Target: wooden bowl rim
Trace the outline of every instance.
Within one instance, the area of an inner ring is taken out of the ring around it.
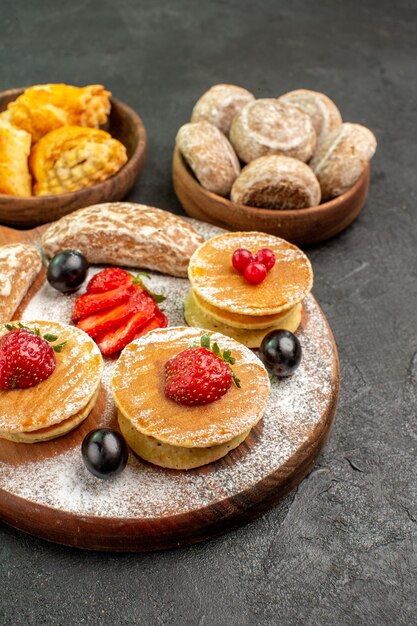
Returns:
[[[60,194],[37,196],[17,196],[0,193],[0,204],[3,200],[14,204],[15,209],[23,208],[27,209],[29,205],[36,206],[36,204],[55,202],[62,199],[64,204],[73,198],[82,196],[83,192],[102,189],[106,191],[106,185],[111,179],[112,181],[122,172],[128,174],[135,169],[143,154],[147,148],[147,135],[145,127],[141,118],[130,106],[115,98],[111,97],[110,102],[125,111],[133,124],[138,128],[139,139],[136,147],[132,155],[124,165],[112,176],[94,185],[71,192],[67,192]],[[0,92],[0,100],[6,97],[17,96],[24,92],[27,87],[16,88]]]
[[[200,195],[210,199],[224,206],[226,210],[232,208],[234,213],[245,214],[251,214],[255,217],[278,219],[282,222],[284,220],[293,220],[302,219],[308,216],[319,218],[342,204],[349,201],[366,182],[370,175],[370,165],[368,164],[359,178],[349,190],[331,200],[315,206],[306,208],[286,210],[276,209],[268,209],[235,203],[231,200],[207,190],[201,185],[186,162],[177,145],[175,145],[174,152],[174,169],[178,167],[187,180]],[[210,212],[209,206],[205,205],[205,211]]]

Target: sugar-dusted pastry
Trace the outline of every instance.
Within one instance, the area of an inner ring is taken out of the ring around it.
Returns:
[[[108,178],[117,172],[127,160],[126,147],[105,131],[77,126],[63,126],[45,135],[33,148],[29,160],[29,165],[34,179],[33,194],[39,196],[57,194],[74,191],[91,186]]]
[[[305,162],[309,160],[313,153],[316,142],[316,134],[310,117],[294,105],[281,103],[274,99],[260,99],[249,103],[234,117],[229,134],[230,140],[240,159],[247,163],[258,157],[270,154],[276,154],[293,157]]]
[[[310,164],[319,181],[321,187],[323,200],[327,200],[340,195],[350,189],[360,177],[376,150],[377,142],[373,133],[367,128],[359,124],[343,123],[328,135],[325,140],[321,143]]]
[[[112,264],[130,267],[152,269],[174,276],[186,276],[189,258],[203,240],[197,231],[183,219],[167,211],[135,203],[117,202],[94,205],[81,209],[66,216],[51,225],[42,236],[42,245],[45,255],[50,258],[60,251],[66,249],[77,248],[86,256],[91,264]]]
[[[180,128],[176,137],[176,143],[181,153],[193,171],[196,177],[204,188],[214,193],[224,196],[228,195],[235,179],[240,171],[239,161],[229,141],[217,127],[206,121],[187,123]]]
[[[28,165],[28,159],[31,148],[31,135],[25,131],[17,128],[8,122],[6,116],[0,118],[0,194],[4,194],[16,196],[32,196],[32,183]]]
[[[328,134],[342,124],[342,118],[339,110],[333,101],[323,93],[311,90],[303,89],[298,89],[282,95],[278,98],[278,102],[297,106],[311,118],[317,138],[317,144],[323,141]]]
[[[21,243],[0,246],[0,322],[6,322],[12,319],[16,310],[29,288],[40,271],[42,266],[41,256],[35,247]]]
[[[80,329],[51,321],[24,321],[23,324],[29,331],[21,329],[21,337],[14,339],[14,346],[12,350],[2,342],[8,333],[17,332],[3,327],[0,331],[0,354],[6,354],[6,363],[3,359],[0,364],[0,437],[21,443],[33,443],[52,439],[68,432],[80,424],[88,415],[94,406],[98,394],[103,367],[103,362],[99,350],[92,339]],[[45,336],[57,350],[52,358],[42,347],[40,339]],[[17,358],[20,366],[16,371],[15,385],[9,375],[9,367],[17,364]],[[31,332],[40,335],[32,342],[23,336]],[[19,351],[24,345],[25,341],[28,348]]]
[[[110,110],[110,92],[106,91],[102,85],[90,85],[82,88],[63,84],[48,84],[33,86],[29,88],[13,102],[9,103],[8,110],[11,122],[16,126],[25,130],[31,134],[35,143],[43,136],[53,130],[65,125],[82,126],[96,128],[106,123]]]
[[[208,121],[217,127],[226,135],[228,135],[232,121],[235,115],[242,109],[244,105],[255,100],[254,95],[244,88],[230,84],[217,84],[212,87],[202,95],[196,103],[192,111],[191,122]]]
[[[122,352],[111,380],[111,387],[117,408],[120,428],[128,443],[137,454],[146,460],[163,467],[178,469],[191,469],[214,461],[224,456],[243,441],[262,416],[265,410],[270,387],[269,377],[264,367],[255,354],[242,345],[218,333],[208,333],[196,328],[173,327],[154,331],[128,345]],[[231,367],[235,378],[240,386],[232,381],[230,367],[221,363],[212,363],[218,358],[209,350],[216,344],[221,355],[227,350],[234,361]],[[223,374],[223,370],[229,371],[227,383],[223,378],[220,387],[215,384]],[[206,348],[200,348],[204,334]],[[190,378],[189,371],[200,374]]]
[[[264,336],[272,330],[279,328],[296,331],[301,319],[301,303],[310,291],[313,283],[313,274],[311,265],[305,254],[293,244],[274,236],[258,232],[236,232],[219,235],[207,241],[199,247],[190,259],[188,274],[192,289],[185,303],[184,315],[188,324],[201,326],[208,329],[221,332],[252,348],[259,347]],[[234,251],[245,249],[256,265],[258,255],[267,249],[274,262],[269,264],[261,281],[257,284],[252,284],[246,279],[246,275],[236,270],[233,264]]]
[[[251,206],[273,209],[298,209],[310,207],[319,204],[321,195],[320,185],[311,168],[300,160],[289,157],[274,155],[269,155],[251,161],[242,171],[234,183],[231,192],[231,200],[236,203]]]

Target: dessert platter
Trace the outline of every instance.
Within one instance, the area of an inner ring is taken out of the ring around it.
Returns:
[[[311,293],[313,273],[308,257],[294,245],[273,235],[257,232],[228,233],[216,227],[143,205],[111,202],[81,209],[51,224],[22,232],[0,226],[0,518],[15,527],[48,540],[85,549],[124,551],[149,551],[191,544],[221,534],[263,513],[298,484],[314,466],[331,429],[338,399],[339,371],[337,350],[329,324]]]
[[[232,230],[257,230],[273,234],[300,245],[313,244],[338,234],[356,218],[365,204],[370,180],[370,161],[376,149],[376,140],[372,132],[361,124],[344,122],[336,104],[324,93],[300,88],[275,98],[257,99],[247,90],[235,85],[221,84],[212,87],[199,98],[192,111],[191,120],[180,128],[177,134],[172,167],[174,188],[183,207],[190,216]]]
[[[63,84],[47,84],[0,92],[0,222],[7,225],[29,227],[53,221],[78,208],[106,200],[113,201],[122,199],[135,184],[145,164],[147,147],[146,132],[142,121],[135,111],[115,98],[101,84],[79,87]]]

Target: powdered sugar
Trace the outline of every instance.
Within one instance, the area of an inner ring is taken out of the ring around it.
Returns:
[[[327,325],[314,299],[308,296],[304,304],[303,324],[298,333],[303,349],[303,357],[300,367],[293,376],[287,379],[271,378],[271,392],[264,417],[250,435],[250,446],[241,446],[229,454],[234,463],[226,466],[219,462],[197,471],[181,472],[168,471],[143,463],[131,453],[127,469],[118,477],[110,481],[101,481],[93,477],[84,467],[79,446],[65,450],[39,462],[27,446],[28,461],[13,466],[0,457],[0,488],[31,501],[82,516],[133,518],[156,518],[198,509],[252,487],[276,470],[307,440],[330,406],[335,385],[333,346]],[[44,285],[25,310],[24,319],[52,319],[63,322],[69,321],[75,296],[63,296]],[[162,306],[172,326],[184,325],[182,306],[189,287],[188,280],[153,274],[150,284],[153,291],[167,295],[168,299]],[[116,361],[106,361],[102,381],[108,399],[105,409],[99,420],[99,426],[108,425],[114,418],[114,407],[109,388],[109,383]],[[197,225],[205,238],[220,231],[207,225]]]

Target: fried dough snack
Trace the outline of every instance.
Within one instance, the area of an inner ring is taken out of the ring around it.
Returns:
[[[45,135],[33,148],[29,160],[29,165],[34,180],[33,193],[38,196],[56,194],[75,191],[79,189],[89,187],[108,178],[117,172],[127,160],[126,148],[108,133],[97,129],[74,126],[64,126]]]
[[[102,85],[90,85],[82,88],[63,84],[48,84],[44,85],[37,85],[29,88],[13,102],[9,103],[8,108],[11,123],[31,134],[34,142],[38,141],[46,134],[57,128],[67,125],[97,128],[106,123],[110,110],[110,92],[105,90]]]
[[[30,134],[23,130],[16,128],[8,122],[6,116],[0,117],[0,193],[15,196],[32,196],[32,183],[28,165],[28,158],[31,148],[31,138]]]

